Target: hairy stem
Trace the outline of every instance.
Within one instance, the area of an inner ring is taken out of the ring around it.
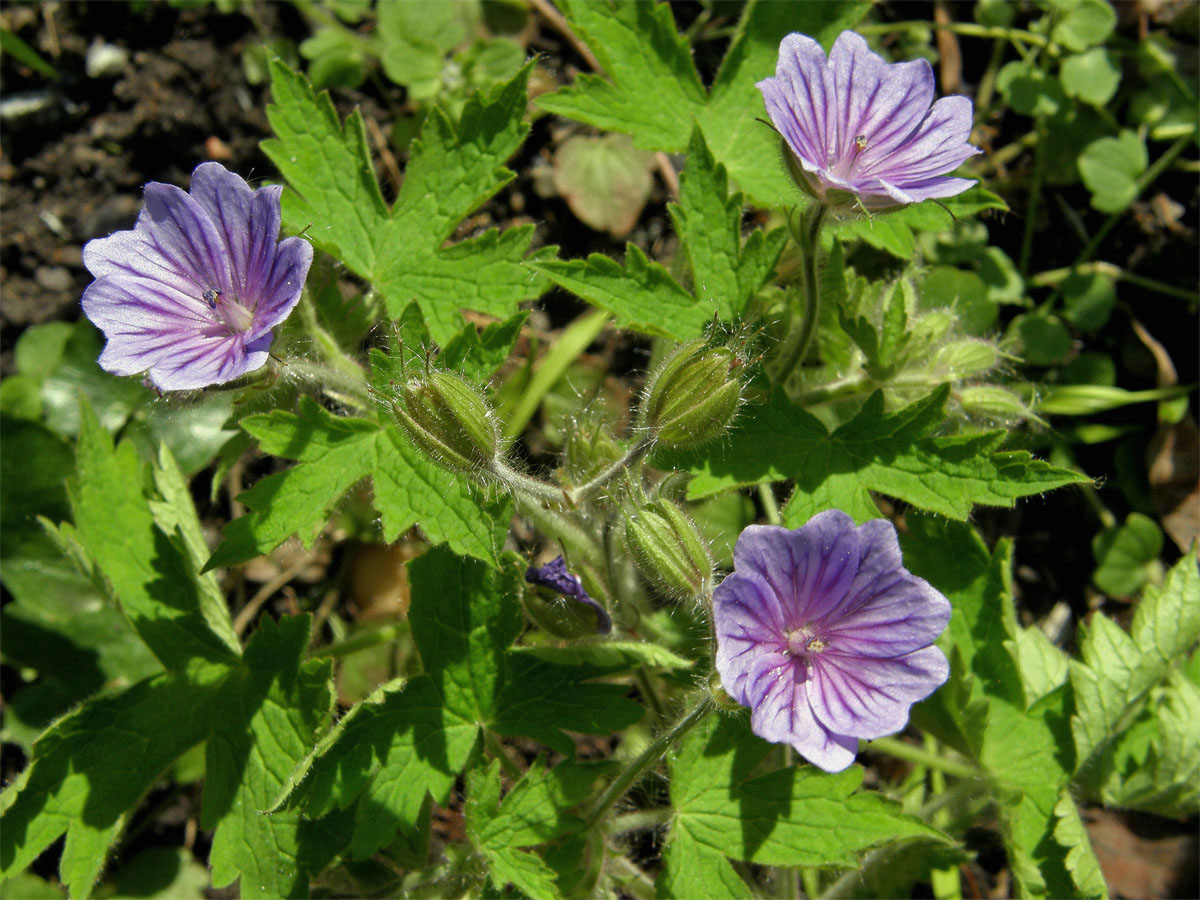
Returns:
[[[793,372],[803,361],[809,350],[816,332],[820,311],[819,285],[817,275],[817,260],[820,230],[825,216],[825,206],[816,204],[804,213],[804,220],[792,232],[800,248],[802,296],[804,306],[800,325],[777,372],[776,380],[779,385],[785,385]]]
[[[639,779],[660,760],[670,747],[706,716],[714,706],[711,696],[706,692],[699,701],[671,728],[660,735],[620,773],[589,809],[580,830],[586,831],[594,827]]]
[[[940,755],[908,743],[894,737],[883,737],[872,740],[866,744],[866,748],[934,769],[959,778],[972,779],[981,777],[981,772],[971,765],[952,761]]]

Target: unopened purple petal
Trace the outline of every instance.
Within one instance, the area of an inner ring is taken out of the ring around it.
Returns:
[[[564,557],[560,555],[543,567],[528,566],[525,575],[525,580],[532,584],[550,589],[591,609],[596,615],[596,632],[602,634],[611,633],[612,621],[606,609],[589,595],[584,587],[581,579],[568,570]]]

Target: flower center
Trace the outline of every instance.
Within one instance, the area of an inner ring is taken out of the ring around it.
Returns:
[[[248,331],[254,320],[254,310],[242,304],[237,296],[214,288],[209,288],[201,295],[204,301],[231,333],[242,333]]]
[[[799,628],[791,629],[787,632],[787,653],[798,660],[807,661],[810,656],[826,650],[826,643],[814,633],[812,625],[806,625]]]

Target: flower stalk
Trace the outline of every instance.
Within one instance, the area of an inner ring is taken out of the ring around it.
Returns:
[[[712,696],[705,692],[701,699],[668,730],[662,733],[631,762],[596,800],[586,813],[580,831],[587,831],[596,826],[620,799],[649,769],[653,767],[672,746],[704,718],[713,708]]]
[[[802,298],[803,306],[800,323],[794,337],[789,341],[788,350],[778,370],[777,383],[783,386],[807,355],[815,335],[820,315],[820,301],[818,271],[819,235],[826,213],[826,206],[815,202],[805,213],[799,225],[792,228],[792,233],[800,249]]]

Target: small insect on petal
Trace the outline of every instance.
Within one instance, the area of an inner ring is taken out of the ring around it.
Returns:
[[[788,169],[800,190],[832,210],[881,212],[912,203],[958,195],[975,184],[971,180],[947,175],[980,150],[969,143],[973,121],[971,100],[960,95],[934,100],[935,84],[932,68],[925,60],[888,63],[870,49],[864,37],[847,30],[838,37],[828,55],[813,38],[796,33],[782,39],[775,74],[757,83],[773,126],[784,141]]]
[[[134,228],[89,241],[83,249],[83,262],[94,278],[80,300],[84,313],[108,339],[98,365],[115,375],[130,376],[145,373],[158,391],[195,390],[234,381],[266,365],[275,327],[284,321],[298,302],[313,258],[312,244],[296,237],[280,238],[282,185],[252,189],[244,179],[215,162],[205,162],[193,171],[189,192],[165,183],[150,182],[144,188],[145,204]]]

